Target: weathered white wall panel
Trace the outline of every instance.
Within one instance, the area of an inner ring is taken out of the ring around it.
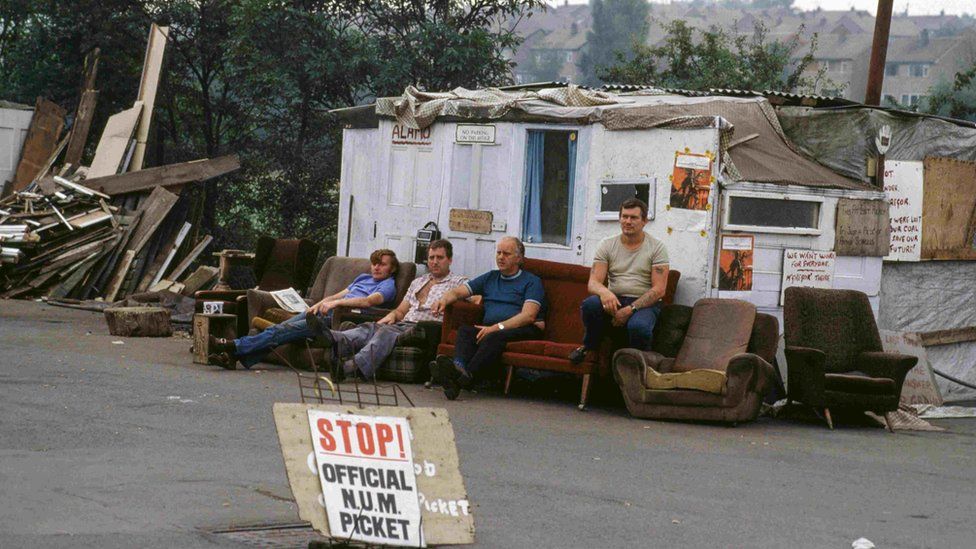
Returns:
[[[752,302],[762,312],[774,315],[780,320],[780,330],[783,322],[782,308],[779,302],[782,282],[783,250],[788,249],[831,251],[834,246],[837,199],[843,194],[839,191],[796,187],[779,187],[767,185],[739,184],[728,185],[724,191],[726,195],[739,190],[758,192],[771,198],[786,196],[813,196],[822,200],[819,234],[785,234],[766,232],[754,232],[755,242],[753,272],[753,288],[751,292],[734,294],[714,292],[723,297],[734,297]],[[843,289],[853,289],[865,292],[868,296],[876,315],[878,314],[882,259],[875,257],[852,257],[838,256],[835,263],[834,288]],[[869,194],[855,196],[862,198],[872,198]],[[723,200],[723,209],[728,205]]]
[[[378,180],[378,171],[379,159],[377,153],[379,129],[345,129],[343,135],[342,163],[340,181],[339,225],[337,242],[338,246],[337,255],[345,255],[348,240],[349,255],[355,257],[364,257],[373,249],[377,248],[373,234],[374,212],[381,212],[384,204],[382,199],[376,199],[382,196]],[[347,234],[349,219],[349,205],[351,197],[354,197],[351,234]]]
[[[0,185],[7,181],[12,180],[17,168],[22,148],[33,114],[33,109],[22,110],[18,109],[0,109]]]
[[[590,264],[599,241],[608,236],[619,233],[619,225],[616,220],[598,221],[594,219],[600,208],[600,181],[607,178],[620,179],[651,177],[656,179],[655,219],[649,222],[644,230],[666,243],[672,267],[682,272],[676,299],[678,303],[691,304],[708,294],[711,261],[715,244],[712,232],[715,203],[715,184],[709,198],[712,209],[705,211],[669,209],[671,183],[669,177],[673,172],[675,152],[687,149],[694,153],[717,152],[718,132],[712,129],[678,130],[661,129],[649,130],[607,131],[601,126],[593,126],[586,189],[586,207],[587,231],[584,240],[583,264]]]

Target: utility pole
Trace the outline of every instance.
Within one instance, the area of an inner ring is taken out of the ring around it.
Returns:
[[[893,4],[893,0],[878,0],[878,5],[870,61],[867,87],[864,103],[868,105],[880,105],[881,96],[885,70],[885,65]]]

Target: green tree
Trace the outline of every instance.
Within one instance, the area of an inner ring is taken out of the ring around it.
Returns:
[[[801,30],[787,41],[769,41],[767,28],[759,21],[751,35],[733,34],[718,28],[701,30],[690,27],[683,20],[676,20],[666,25],[667,36],[661,45],[651,46],[635,43],[632,48],[632,59],[618,54],[616,64],[599,73],[602,80],[615,83],[653,85],[660,87],[699,90],[718,88],[788,91],[813,91],[824,86],[836,85],[826,79],[823,70],[811,71],[816,49],[816,37],[812,40],[804,54],[799,55]]]
[[[644,44],[648,30],[648,4],[646,0],[590,0],[591,12],[593,21],[591,29],[588,33],[586,51],[581,55],[578,66],[583,84],[597,85],[602,78],[603,70],[616,63],[629,61],[633,56],[631,49],[632,44]]]
[[[970,69],[956,74],[953,83],[943,81],[933,87],[929,96],[922,102],[922,107],[925,112],[942,116],[973,121],[976,122],[976,63]]]
[[[514,25],[503,25],[542,5],[541,0],[484,0],[473,3],[421,0],[411,3],[352,0],[169,0],[11,0],[0,3],[0,98],[29,103],[40,94],[73,111],[77,101],[84,56],[96,46],[103,52],[96,84],[100,91],[88,157],[108,116],[130,106],[136,96],[149,24],[154,22],[171,27],[156,105],[147,166],[237,152],[243,169],[222,178],[186,188],[192,199],[190,218],[196,229],[216,236],[216,246],[250,248],[260,233],[314,238],[329,252],[335,249],[341,129],[327,110],[358,104],[378,96],[399,94],[410,83],[430,90],[495,85],[507,82],[512,69],[503,52],[521,42]]]

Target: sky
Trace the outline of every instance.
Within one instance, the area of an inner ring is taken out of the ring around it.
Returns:
[[[946,14],[961,15],[965,13],[976,15],[976,1],[972,0],[894,0],[893,8],[895,13],[903,13],[907,8],[909,15],[935,15],[944,10]],[[804,10],[812,10],[818,7],[828,10],[846,10],[852,7],[859,10],[865,10],[873,14],[877,11],[877,0],[795,0],[794,7]],[[587,3],[587,0],[568,0],[573,4]],[[548,0],[550,4],[562,4],[564,0]],[[670,0],[649,0],[654,3],[670,3]]]

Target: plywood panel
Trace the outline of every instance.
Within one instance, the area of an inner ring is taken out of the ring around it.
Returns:
[[[136,130],[136,144],[131,163],[131,171],[137,171],[142,168],[147,140],[149,133],[155,97],[163,62],[163,56],[168,36],[168,27],[162,27],[152,24],[150,30],[138,95],[137,102],[141,102],[144,106]]]
[[[116,174],[128,147],[143,107],[142,102],[136,102],[134,107],[111,116],[107,122],[96,149],[95,156],[87,174],[88,179],[97,178]]]
[[[23,149],[14,179],[13,190],[21,190],[31,183],[46,164],[58,145],[61,132],[64,126],[64,119],[66,111],[55,103],[39,97],[36,104],[34,114]]]
[[[924,163],[923,211],[922,230],[922,259],[969,259],[976,260],[976,249],[974,249],[974,232],[976,232],[976,163],[945,158],[925,158]]]

